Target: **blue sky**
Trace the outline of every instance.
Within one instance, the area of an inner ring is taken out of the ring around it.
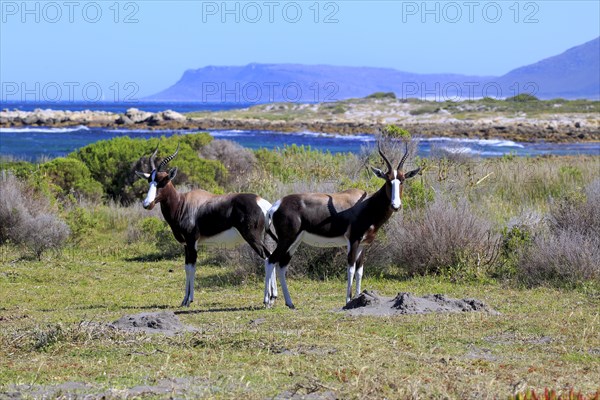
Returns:
[[[185,70],[211,65],[242,65],[252,62],[321,64],[386,67],[417,73],[459,73],[479,75],[501,75],[512,69],[551,56],[600,36],[600,1],[364,1],[286,1],[274,0],[242,1],[31,1],[27,2],[0,0],[0,80],[2,84],[2,98],[55,96],[60,86],[60,100],[69,100],[69,96],[80,97],[84,89],[91,97],[99,89],[105,101],[132,95],[138,98],[158,92],[176,82]],[[5,92],[16,88],[19,92],[10,97]]]

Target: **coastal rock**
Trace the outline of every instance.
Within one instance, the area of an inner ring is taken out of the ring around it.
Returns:
[[[126,115],[120,115],[115,122],[116,124],[123,125],[132,125],[135,123]]]
[[[144,122],[148,120],[153,114],[149,112],[142,111],[136,108],[129,108],[124,115],[131,120],[135,124]]]
[[[187,120],[187,117],[179,113],[172,110],[167,110],[160,113],[159,113],[165,121],[172,121],[183,122]]]
[[[164,119],[161,113],[155,113],[157,114],[152,114],[145,122],[152,126],[160,125],[160,124],[164,122]]]

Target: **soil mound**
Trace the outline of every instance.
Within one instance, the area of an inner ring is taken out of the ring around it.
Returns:
[[[126,315],[111,324],[117,329],[134,332],[159,333],[171,336],[177,333],[187,331],[191,331],[195,330],[194,328],[181,323],[177,315],[170,311],[162,311],[164,312],[148,313],[143,313],[132,315]]]
[[[451,313],[479,311],[494,314],[498,314],[498,312],[490,308],[478,299],[456,299],[447,297],[442,294],[433,294],[420,297],[414,295],[410,293],[402,292],[395,297],[391,298],[380,296],[376,291],[364,291],[358,296],[350,301],[343,309],[352,315],[379,315],[383,316],[392,315],[418,314],[446,312]]]

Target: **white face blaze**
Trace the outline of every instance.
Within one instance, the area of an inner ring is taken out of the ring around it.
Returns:
[[[143,202],[143,206],[146,208],[155,200],[157,191],[156,175],[156,171],[153,171],[151,176],[152,180],[150,183],[150,187],[146,197],[144,201]]]
[[[392,187],[391,194],[391,199],[392,207],[396,210],[398,210],[401,206],[400,189],[401,183],[399,179],[397,179],[397,171],[394,171],[394,178],[391,182]]]

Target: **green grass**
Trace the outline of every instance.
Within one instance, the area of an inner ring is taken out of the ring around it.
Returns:
[[[3,246],[0,268],[0,392],[12,384],[57,384],[63,382],[89,382],[101,388],[125,388],[173,377],[191,377],[211,384],[210,397],[268,398],[284,391],[332,391],[340,398],[468,397],[478,393],[507,397],[522,379],[533,389],[573,387],[588,394],[598,389],[600,336],[600,296],[579,291],[563,291],[549,288],[523,289],[496,284],[454,284],[436,278],[417,278],[403,281],[369,277],[367,264],[364,286],[391,297],[402,290],[420,294],[443,293],[453,297],[476,297],[502,313],[498,316],[478,313],[382,317],[351,317],[336,311],[344,302],[345,283],[341,278],[322,282],[303,279],[290,279],[290,289],[298,310],[289,310],[280,302],[271,310],[261,308],[262,282],[260,276],[243,281],[230,271],[212,266],[202,266],[198,271],[196,301],[189,310],[176,307],[183,294],[183,258],[149,262],[134,260],[155,250],[145,244],[112,246],[101,239],[98,246],[84,251],[80,249],[47,256],[41,261],[22,260],[10,246]],[[113,332],[103,326],[125,315],[166,309],[180,311],[179,318],[199,331],[171,337]]]
[[[155,246],[156,238],[141,219],[158,215],[138,208],[85,202],[63,207],[61,212],[74,228],[70,244],[59,253],[45,252],[40,261],[27,258],[27,252],[10,244],[0,245],[0,394],[19,384],[54,385],[66,382],[89,382],[96,387],[94,394],[109,388],[122,389],[156,382],[166,378],[186,378],[206,385],[203,397],[263,399],[285,392],[332,392],[339,398],[506,398],[516,390],[535,389],[538,394],[546,387],[566,392],[571,388],[589,395],[600,388],[600,288],[597,281],[561,288],[541,287],[532,289],[519,286],[517,279],[499,282],[490,277],[466,280],[439,277],[399,278],[405,274],[398,265],[377,266],[367,258],[363,287],[388,296],[407,291],[417,294],[442,293],[455,298],[478,298],[502,314],[496,315],[478,313],[376,317],[352,317],[338,311],[345,299],[345,265],[335,266],[341,275],[325,280],[290,278],[289,285],[297,310],[286,309],[281,298],[274,309],[262,309],[263,278],[241,271],[208,264],[209,257],[200,257],[195,302],[190,309],[179,309],[184,284],[183,249],[176,258],[162,257]],[[585,187],[599,177],[600,157],[498,158],[494,159],[461,161],[426,159],[414,161],[425,168],[423,174],[406,185],[404,197],[405,215],[423,206],[425,198],[447,193],[468,199],[477,211],[491,220],[498,230],[523,212],[547,213],[551,199],[580,196]],[[375,190],[381,185],[356,157],[316,152],[304,147],[288,147],[277,152],[257,151],[258,168],[248,178],[246,189],[274,200],[280,195],[321,185],[342,189],[354,186]],[[175,310],[182,322],[198,329],[172,337],[116,332],[106,325],[125,315],[162,310]],[[130,238],[131,229],[144,229],[135,241]],[[369,164],[380,166],[382,160],[376,159]]]

